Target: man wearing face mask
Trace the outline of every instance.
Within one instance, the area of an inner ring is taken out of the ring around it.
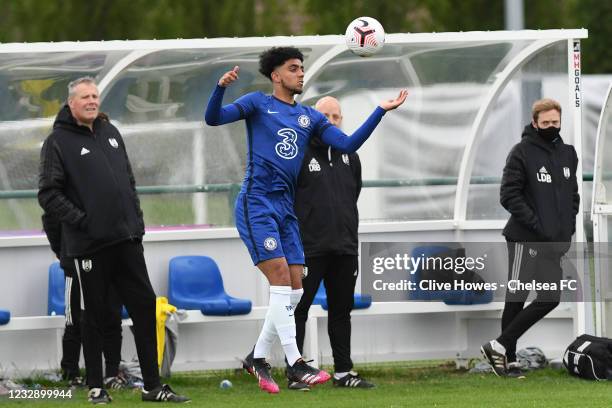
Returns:
[[[535,102],[532,108],[532,122],[525,127],[521,140],[509,153],[503,172],[500,194],[500,203],[511,215],[503,231],[508,246],[509,262],[508,280],[547,282],[559,282],[562,276],[560,261],[563,254],[569,249],[571,238],[574,233],[580,200],[576,175],[578,160],[574,147],[565,143],[560,135],[561,119],[561,106],[556,100],[542,99]],[[537,291],[537,297],[528,307],[523,307],[529,293],[525,290],[512,290],[509,286],[502,318],[502,332],[499,337],[484,344],[480,349],[497,376],[523,377],[520,366],[516,361],[516,347],[518,338],[559,304],[559,291]]]

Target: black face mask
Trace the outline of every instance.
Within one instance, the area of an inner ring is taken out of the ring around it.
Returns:
[[[544,129],[540,128],[537,129],[538,134],[545,140],[549,142],[552,142],[560,136],[560,128],[557,128],[553,126]]]

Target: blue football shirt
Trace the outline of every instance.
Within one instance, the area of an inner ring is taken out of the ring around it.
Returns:
[[[242,119],[246,120],[248,152],[246,173],[241,192],[252,194],[264,194],[277,191],[287,193],[293,199],[298,177],[305,151],[311,137],[320,137],[323,142],[341,151],[349,153],[357,150],[370,135],[382,118],[386,110],[378,106],[359,129],[349,137],[330,123],[325,116],[313,108],[297,103],[289,104],[263,92],[254,92],[244,95],[231,104],[221,107],[225,88],[217,86],[210,98],[205,115],[206,123],[214,126],[229,123]]]

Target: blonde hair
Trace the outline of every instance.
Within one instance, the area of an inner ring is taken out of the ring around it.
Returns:
[[[557,110],[561,116],[561,110],[562,112],[561,106],[558,101],[548,98],[544,98],[534,102],[532,106],[532,117],[535,123],[537,121],[540,113],[552,110]]]

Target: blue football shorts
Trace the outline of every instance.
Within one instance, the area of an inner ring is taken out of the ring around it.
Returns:
[[[260,195],[248,194],[243,192],[238,195],[235,206],[235,216],[236,224],[240,237],[247,247],[252,260],[255,265],[263,261],[274,258],[285,257],[289,265],[305,263],[303,248],[300,235],[298,220],[293,209],[293,201],[286,193],[276,192]]]

